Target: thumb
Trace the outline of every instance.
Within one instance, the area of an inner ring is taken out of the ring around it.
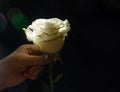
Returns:
[[[38,56],[34,55],[29,55],[28,58],[30,59],[25,62],[29,65],[45,65],[49,63],[51,61],[49,57],[47,56],[49,55],[44,55]]]

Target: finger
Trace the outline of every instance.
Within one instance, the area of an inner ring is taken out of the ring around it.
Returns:
[[[27,71],[24,72],[24,76],[29,79],[34,80],[38,77],[36,76],[45,68],[42,66],[34,66],[30,67]]]
[[[43,53],[39,50],[41,49],[37,46],[32,44],[28,44],[21,46],[24,50],[26,53],[26,54],[33,55],[41,55]]]
[[[51,60],[52,59],[48,57],[48,55],[35,56],[31,55],[29,56],[25,56],[26,59],[27,57],[26,64],[31,66],[36,65],[41,65],[42,66],[48,64]],[[28,61],[28,59],[29,59],[29,60]]]

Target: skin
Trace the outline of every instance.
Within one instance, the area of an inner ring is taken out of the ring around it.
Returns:
[[[37,46],[29,44],[25,44],[27,45],[23,45],[18,48],[12,53],[6,57],[4,59],[0,60],[0,90],[2,90],[9,87],[15,86],[21,83],[27,79],[35,80],[36,79],[38,74],[43,70],[45,65],[52,61],[57,61],[57,58],[56,57],[52,58],[49,58],[48,55],[45,54],[41,52],[39,48]]]

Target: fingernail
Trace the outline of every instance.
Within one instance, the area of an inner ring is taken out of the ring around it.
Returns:
[[[43,57],[46,62],[49,62],[50,60],[49,55],[44,55],[44,57]]]
[[[48,55],[44,55],[44,59],[48,59],[49,56]]]

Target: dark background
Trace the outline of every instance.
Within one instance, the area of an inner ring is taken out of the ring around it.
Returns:
[[[24,31],[15,29],[10,22],[7,17],[7,12],[8,12],[10,8],[17,8],[21,10],[27,17],[29,21],[29,25],[34,20],[38,18],[50,18],[55,17],[65,20],[63,19],[68,19],[71,25],[71,29],[69,33],[68,32],[68,37],[64,46],[60,53],[61,56],[64,63],[62,67],[63,67],[64,76],[64,80],[63,84],[65,92],[91,92],[89,91],[96,92],[118,92],[119,84],[118,79],[119,81],[119,64],[120,58],[119,60],[120,44],[119,46],[120,40],[120,30],[120,1],[118,0],[74,0],[70,1],[64,0],[0,0],[0,12],[4,14],[6,18],[7,22],[7,26],[5,30],[1,32],[0,33],[0,52],[1,58],[7,55],[13,51],[19,46],[26,43],[30,43],[26,40]]]

